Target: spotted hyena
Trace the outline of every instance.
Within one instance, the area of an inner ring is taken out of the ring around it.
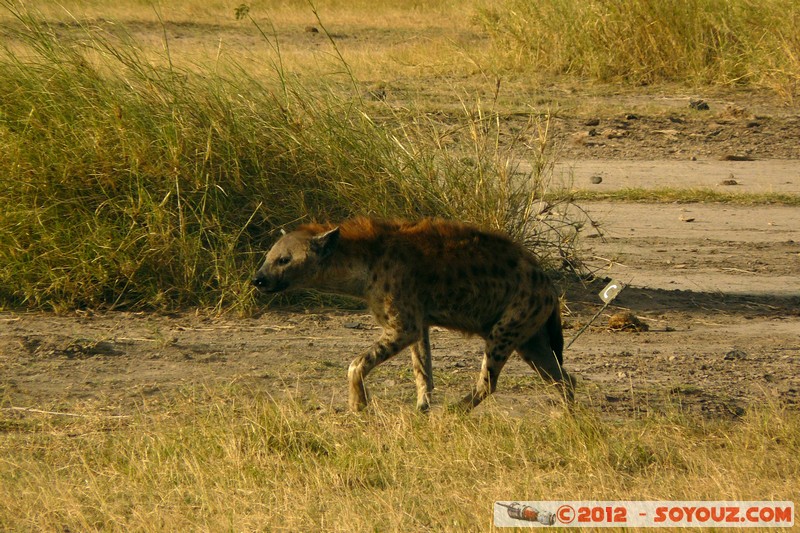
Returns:
[[[426,219],[416,222],[378,220],[358,218],[339,224],[307,224],[283,236],[270,250],[253,280],[254,285],[266,292],[277,292],[294,288],[310,288],[364,299],[383,332],[371,348],[353,360],[349,367],[349,406],[356,411],[367,404],[367,392],[363,380],[374,367],[410,346],[417,389],[417,406],[421,411],[429,408],[433,386],[429,334],[429,328],[434,325],[479,335],[485,339],[485,353],[479,377],[473,389],[458,405],[466,409],[472,409],[495,390],[498,377],[511,352],[516,350],[526,362],[543,376],[560,384],[566,396],[571,400],[574,380],[562,367],[563,338],[557,290],[529,251],[502,233],[483,230],[469,225],[437,219]]]

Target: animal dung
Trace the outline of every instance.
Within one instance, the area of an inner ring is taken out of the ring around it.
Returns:
[[[624,331],[643,332],[649,330],[649,326],[643,322],[635,315],[631,312],[625,310],[624,312],[614,313],[609,319],[608,324],[608,328],[613,331]]]

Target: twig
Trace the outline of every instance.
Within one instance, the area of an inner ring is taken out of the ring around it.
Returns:
[[[614,264],[628,268],[628,265],[625,264],[615,260],[596,255],[592,255],[591,258],[600,260],[610,263],[608,264],[614,265]]]
[[[49,411],[28,407],[20,407],[13,406],[7,407],[0,408],[5,411],[17,411],[26,412],[49,415],[60,416],[83,418],[89,418],[97,416],[98,417],[115,419],[130,418],[130,415],[88,415],[73,413]]]
[[[757,274],[757,271],[738,269],[740,268],[728,267],[722,267],[721,270],[726,271],[737,272],[751,274]]]
[[[600,309],[591,319],[591,320],[580,329],[565,346],[564,349],[568,349],[579,336],[584,333],[584,332],[599,316],[609,305],[611,301],[609,301],[604,303],[604,304]]]
[[[349,65],[341,53],[335,40],[324,25],[315,5],[312,0],[307,0],[312,12],[324,34],[328,39],[340,61],[348,75],[355,91],[355,95],[358,99],[359,103],[363,103],[358,83]]]

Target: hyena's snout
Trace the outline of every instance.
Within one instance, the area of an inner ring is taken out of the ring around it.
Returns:
[[[264,292],[279,292],[284,290],[288,287],[288,283],[276,276],[270,275],[259,270],[252,279],[252,283],[255,287]]]
[[[253,286],[260,289],[264,290],[269,286],[269,282],[266,277],[262,273],[258,272],[254,276],[251,281]]]

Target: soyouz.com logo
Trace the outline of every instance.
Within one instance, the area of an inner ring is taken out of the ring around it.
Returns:
[[[729,527],[794,527],[794,503],[787,501],[568,501],[497,501],[494,506],[494,524],[498,527]]]

